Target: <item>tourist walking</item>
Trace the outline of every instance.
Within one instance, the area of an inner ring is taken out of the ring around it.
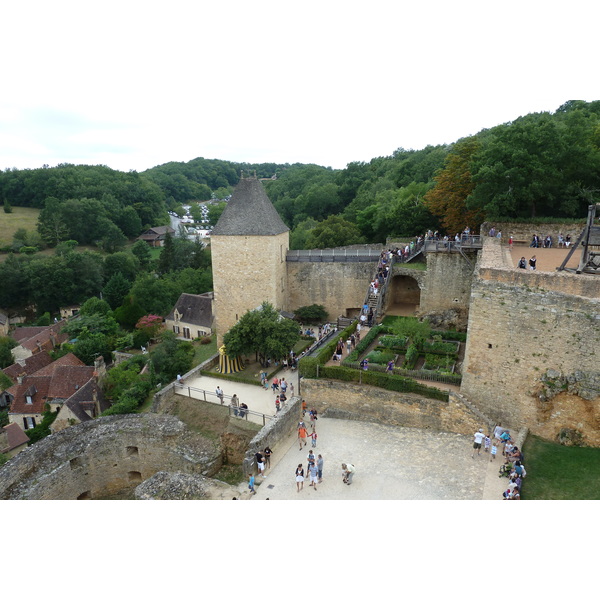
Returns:
[[[250,474],[249,477],[249,481],[248,486],[251,494],[256,494],[255,487],[254,489],[255,482],[255,478],[253,474]]]
[[[308,432],[303,422],[300,427],[298,429],[298,433],[299,449],[302,450],[302,447],[307,445],[307,443],[306,439],[308,435]]]
[[[483,440],[484,440],[486,436],[483,432],[483,429],[480,428],[474,435],[473,449],[472,458],[474,458],[475,454],[475,450],[477,450],[477,454],[479,455],[481,450]]]
[[[216,395],[220,401],[221,405],[224,405],[224,395],[223,390],[219,387],[221,386],[217,386],[216,391],[215,390]]]
[[[232,397],[231,402],[231,406],[233,409],[233,413],[236,418],[238,415],[239,399],[238,397],[235,393]]]
[[[270,468],[270,460],[272,453],[272,451],[268,445],[263,451],[263,454],[265,462],[265,466],[266,468]]]
[[[312,486],[315,491],[317,490],[318,472],[318,469],[315,463],[313,462],[310,466],[308,470],[308,471],[310,478],[310,484],[308,485]]]
[[[304,471],[302,467],[302,464],[299,464],[295,471],[295,476],[297,487],[297,491],[299,492],[303,489],[304,475]]]
[[[321,483],[322,481],[323,476],[323,472],[324,460],[321,454],[319,454],[317,458],[317,462],[316,463],[318,471],[318,482]]]

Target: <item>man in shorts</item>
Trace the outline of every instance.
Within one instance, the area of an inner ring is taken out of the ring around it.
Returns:
[[[477,454],[479,455],[481,450],[483,440],[485,439],[485,434],[483,433],[483,429],[479,429],[479,431],[474,434],[474,438],[472,458],[474,458],[475,454],[475,450],[477,450]]]

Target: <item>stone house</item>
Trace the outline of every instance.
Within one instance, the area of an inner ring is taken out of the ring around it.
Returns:
[[[50,428],[53,433],[60,431],[70,426],[92,420],[97,417],[111,405],[105,399],[96,379],[92,378],[81,387],[63,403],[58,415]]]
[[[59,411],[64,404],[68,400],[89,381],[97,378],[97,372],[95,367],[86,366],[74,355],[70,353],[38,370],[32,375],[18,376],[18,382],[2,393],[2,401],[9,406],[9,422],[17,424],[25,430],[35,427],[41,422],[46,404],[50,404],[51,410]]]
[[[28,436],[25,433],[18,425],[13,423],[1,428],[0,429],[0,453],[5,455],[11,458],[26,448],[29,440]]]
[[[51,351],[58,347],[63,343],[68,340],[68,335],[61,333],[62,327],[68,323],[65,319],[46,327],[24,327],[15,329],[10,336],[20,344],[11,350],[15,360],[27,358],[38,352]]]
[[[168,330],[172,331],[179,337],[186,339],[192,339],[212,334],[213,310],[213,292],[198,295],[182,293],[173,309],[165,320],[165,325]]]
[[[137,240],[142,240],[148,243],[152,247],[160,247],[164,246],[164,241],[167,233],[174,235],[175,231],[172,227],[168,226],[157,226],[151,228],[147,230],[138,237]]]

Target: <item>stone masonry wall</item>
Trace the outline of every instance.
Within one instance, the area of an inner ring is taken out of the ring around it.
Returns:
[[[288,309],[292,311],[302,306],[317,304],[323,305],[329,314],[329,318],[334,321],[339,315],[346,316],[346,309],[359,308],[363,305],[369,284],[375,274],[377,262],[352,262],[344,263],[322,262],[287,262],[288,282]]]
[[[473,275],[473,268],[459,253],[437,253],[431,252],[426,254],[427,262],[427,268],[425,282],[421,290],[420,313],[439,312],[451,309],[462,308],[467,308],[468,306]],[[468,255],[473,265],[475,264],[476,254],[471,252]]]
[[[574,243],[585,227],[585,219],[579,223],[570,223],[566,224],[556,223],[530,224],[532,223],[512,223],[508,222],[504,223],[487,222],[482,224],[481,229],[481,235],[486,236],[493,225],[497,231],[502,231],[502,241],[506,244],[510,235],[517,240],[531,241],[535,233],[543,240],[549,234],[552,238],[554,247],[557,247],[558,238],[558,234],[571,235],[572,241]]]
[[[495,240],[485,243],[479,266],[479,276],[472,285],[467,342],[461,391],[481,410],[504,425],[515,428],[526,426],[532,433],[554,440],[562,427],[573,428],[582,431],[586,445],[600,445],[600,372],[597,351],[600,346],[600,279],[592,275],[579,275],[563,272],[549,273],[525,271],[493,266],[502,264],[504,251]]]
[[[224,334],[249,310],[254,309],[267,300],[278,310],[287,310],[287,297],[285,291],[287,287],[286,255],[289,247],[289,232],[273,236],[213,236],[211,241],[212,266],[214,294],[213,310],[218,341],[220,346]]]
[[[484,425],[490,426],[491,422],[473,410],[458,396],[451,395],[449,402],[430,399],[413,394],[402,394],[375,387],[322,379],[303,379],[301,383],[301,393],[309,408],[315,407],[319,413],[332,417],[354,420],[361,420],[390,425],[428,429],[465,434],[471,434]]]
[[[160,470],[212,476],[221,466],[220,453],[213,443],[190,432],[180,420],[172,416],[141,414],[104,417],[60,431],[36,443],[13,458],[0,469],[0,499],[76,499],[82,495],[91,499],[112,496],[126,490],[130,490]]]

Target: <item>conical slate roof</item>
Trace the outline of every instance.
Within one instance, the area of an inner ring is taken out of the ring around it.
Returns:
[[[229,235],[233,236],[246,235],[277,235],[290,230],[284,223],[266,194],[261,182],[255,178],[241,179],[234,191],[232,196],[217,223],[212,231],[210,236]]]

